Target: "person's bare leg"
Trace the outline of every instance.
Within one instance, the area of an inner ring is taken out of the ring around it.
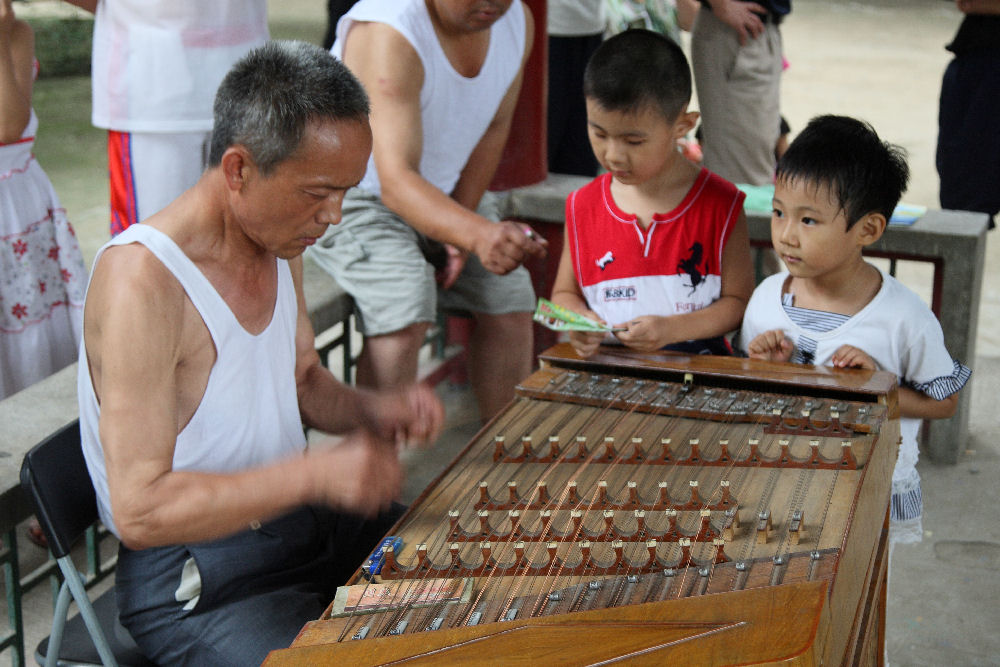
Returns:
[[[514,397],[514,387],[530,373],[533,362],[533,337],[531,312],[497,315],[477,314],[475,327],[469,345],[469,373],[472,386],[479,406],[481,419],[485,422],[501,410]]]
[[[417,375],[419,351],[425,339],[430,323],[416,323],[404,329],[387,334],[366,337],[357,364],[356,382],[358,386],[378,388],[390,388],[415,382]]]

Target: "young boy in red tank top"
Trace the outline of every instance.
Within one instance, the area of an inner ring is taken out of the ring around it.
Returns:
[[[552,296],[555,303],[619,329],[611,339],[601,332],[571,332],[570,341],[581,356],[590,356],[601,342],[620,343],[642,352],[666,348],[696,353],[728,354],[731,350],[723,335],[737,328],[754,285],[746,224],[742,208],[744,196],[734,185],[684,158],[677,144],[694,126],[699,113],[687,110],[691,95],[691,76],[684,53],[674,42],[652,31],[629,30],[606,40],[589,61],[584,81],[590,143],[599,163],[607,172],[568,197],[566,208],[566,237]]]

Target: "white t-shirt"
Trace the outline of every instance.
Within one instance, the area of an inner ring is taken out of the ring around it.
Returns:
[[[97,127],[126,132],[208,132],[213,126],[212,106],[218,86],[233,64],[253,48],[262,45],[268,38],[266,0],[170,0],[100,0],[96,8],[92,57],[92,122]]]
[[[952,358],[945,346],[942,329],[936,317],[917,295],[894,278],[880,271],[883,285],[873,299],[859,312],[835,328],[823,333],[803,329],[792,321],[782,305],[782,290],[789,273],[783,272],[770,276],[756,288],[745,311],[740,339],[741,348],[746,351],[748,345],[757,335],[773,329],[781,329],[797,348],[803,345],[815,346],[813,364],[828,365],[834,353],[843,345],[852,345],[870,355],[882,370],[894,373],[904,385],[940,399],[958,391],[968,379],[970,371]],[[921,420],[903,417],[900,421],[902,443],[893,476],[894,480],[906,478],[914,470],[918,458],[917,435]]]

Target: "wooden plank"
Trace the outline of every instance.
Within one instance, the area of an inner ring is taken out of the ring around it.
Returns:
[[[392,637],[339,643],[335,659],[339,663],[362,666],[392,663],[409,665],[436,664],[495,665],[500,658],[506,664],[580,665],[627,659],[629,665],[692,664],[761,664],[818,665],[829,622],[825,582],[810,582],[749,590],[727,595],[724,605],[713,595],[685,600],[672,600],[576,613],[561,617],[540,617],[503,623],[418,633],[407,643]],[[330,642],[337,640],[340,630],[332,620],[309,623],[292,648],[271,652],[264,664],[269,667],[331,664]]]

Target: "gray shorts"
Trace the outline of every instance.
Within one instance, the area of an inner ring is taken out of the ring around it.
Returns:
[[[387,334],[417,323],[436,321],[438,308],[450,313],[471,314],[498,314],[534,311],[535,297],[529,274],[522,266],[503,277],[487,271],[473,254],[456,282],[449,290],[440,290],[435,280],[435,269],[428,259],[442,252],[442,246],[420,234],[385,206],[376,195],[354,188],[345,197],[341,222],[328,228],[324,236],[307,251],[315,262],[330,274],[354,299],[359,331],[368,336]],[[492,196],[487,192],[478,210],[480,214],[494,220],[498,219]]]

